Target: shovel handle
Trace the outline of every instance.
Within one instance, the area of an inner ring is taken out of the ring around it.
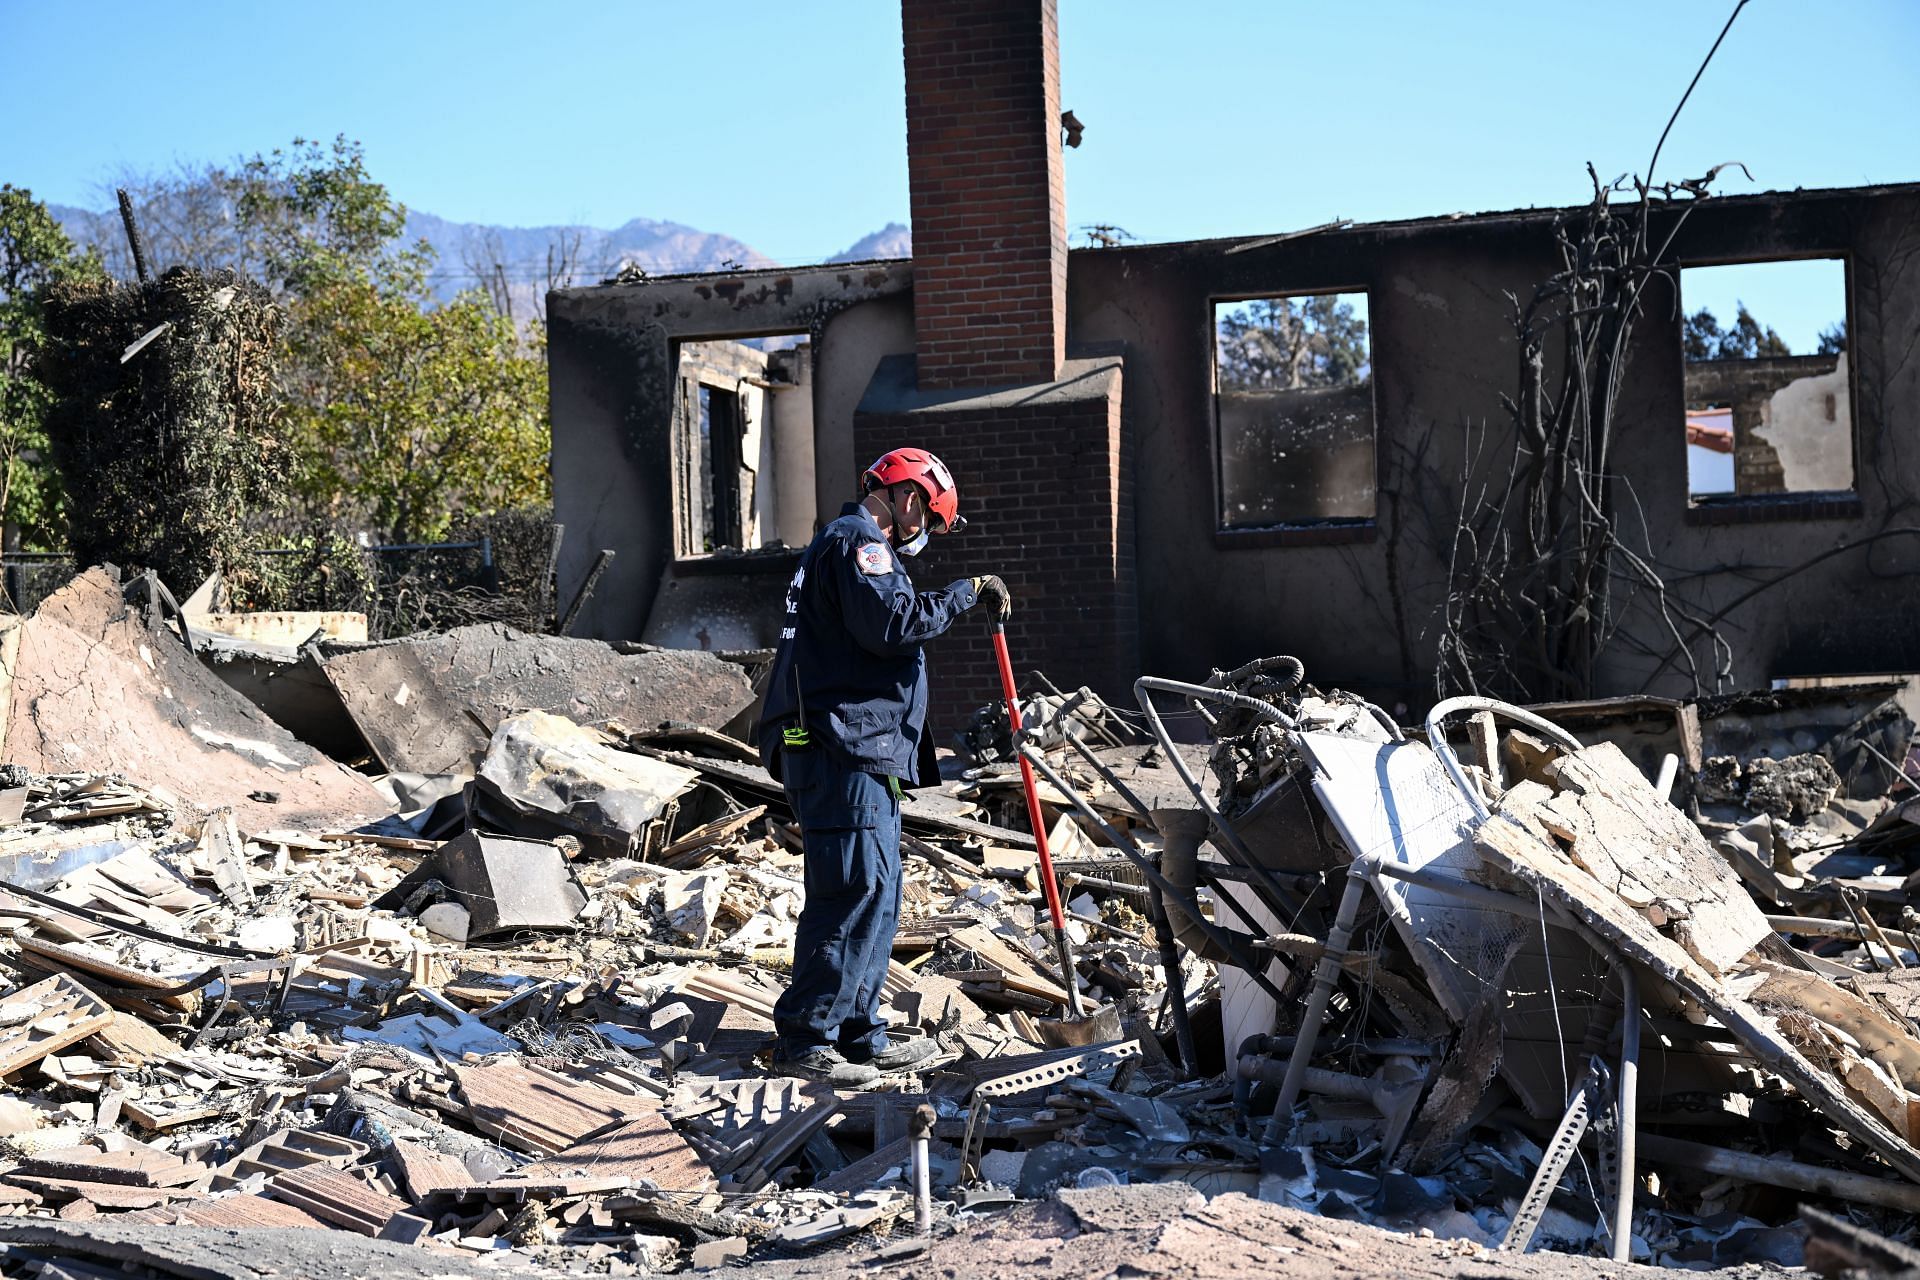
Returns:
[[[1035,840],[1042,886],[1063,968],[1062,979],[1067,992],[1070,1011],[1076,1018],[1080,1012],[1075,972],[1068,947],[1065,917],[1047,840],[1047,833],[1033,769],[1029,760],[1020,754],[1019,762],[1030,822]],[[1011,729],[1017,736],[1022,726],[1011,662],[1002,622],[995,620],[992,629],[992,639]]]

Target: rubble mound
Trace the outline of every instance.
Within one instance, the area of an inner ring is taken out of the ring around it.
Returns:
[[[25,619],[12,619],[0,643],[0,657],[9,681],[4,746],[7,761],[44,774],[107,768],[166,791],[199,813],[229,806],[259,826],[352,824],[383,811],[384,803],[363,777],[326,758],[276,724],[194,656],[176,633],[156,624],[145,609],[127,602],[120,585],[106,569],[95,568],[75,578]]]
[[[1829,806],[1841,788],[1842,780],[1830,762],[1822,754],[1804,753],[1777,760],[1763,757],[1749,761],[1746,767],[1745,799],[1751,807],[1763,813],[1795,823],[1803,823]]]
[[[1900,1255],[1920,1204],[1920,1054],[1903,883],[1920,883],[1920,831],[1904,786],[1854,846],[1776,858],[1788,819],[1768,816],[1741,849],[1673,803],[1636,730],[1586,743],[1537,713],[1472,699],[1409,729],[1357,696],[1305,685],[1296,663],[1258,663],[1200,685],[1144,679],[1138,719],[1084,692],[1036,699],[1009,749],[1047,785],[998,760],[901,799],[900,921],[878,996],[911,1061],[858,1089],[776,1072],[774,1010],[795,963],[796,925],[817,872],[783,790],[717,722],[743,693],[744,673],[710,655],[626,654],[488,628],[353,651],[367,715],[430,707],[411,743],[456,742],[449,725],[493,724],[476,776],[388,775],[377,792],[272,727],[97,570],[0,635],[12,699],[0,786],[0,1037],[0,1275],[192,1276],[714,1274],[1299,1277],[1344,1273],[1440,1278],[1622,1276],[1626,1260],[1698,1268]],[[674,730],[492,706],[639,658],[654,675],[627,690]],[[1805,809],[1834,782],[1809,756],[1739,771]],[[1218,701],[1210,745],[1171,743],[1152,690],[1190,706]],[[349,827],[313,798],[380,794],[382,821]],[[1698,758],[1760,759],[1702,726]],[[1846,1209],[1848,1224],[1801,1209],[1807,1200]]]

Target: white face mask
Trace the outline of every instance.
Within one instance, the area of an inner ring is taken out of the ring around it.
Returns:
[[[929,544],[930,532],[925,521],[923,512],[923,522],[920,532],[914,537],[896,547],[897,553],[908,558],[916,556]],[[893,508],[893,518],[896,528],[899,522],[898,508]]]

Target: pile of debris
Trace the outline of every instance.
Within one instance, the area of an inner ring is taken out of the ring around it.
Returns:
[[[1920,1201],[1920,1041],[1910,1021],[1920,957],[1906,932],[1908,883],[1920,881],[1909,722],[1887,691],[1820,691],[1713,708],[1646,703],[1538,711],[1444,702],[1417,732],[1277,658],[1194,685],[1143,678],[1139,713],[1043,687],[1010,719],[979,715],[945,782],[903,802],[904,906],[886,993],[894,1022],[939,1044],[917,1073],[861,1093],[768,1074],[772,1021],[805,892],[800,837],[782,793],[740,738],[762,656],[654,653],[486,627],[374,646],[309,628],[275,660],[352,738],[360,774],[318,753],[239,693],[232,623],[93,573],[0,633],[7,763],[0,780],[0,961],[16,978],[0,1002],[0,1274],[469,1274],[707,1269],[852,1239],[898,1258],[952,1232],[993,1234],[994,1210],[1068,1189],[1061,1213],[1157,1213],[1161,1222],[1265,1221],[1333,1254],[1381,1226],[1441,1259],[1538,1244],[1679,1266],[1803,1260],[1810,1198],[1856,1220],[1848,1249],[1898,1250]],[[1041,866],[1051,863],[1064,901],[1064,940],[1052,930]],[[1303,1233],[1301,1209],[1363,1225]],[[1177,743],[1166,725],[1174,705],[1204,739]],[[1155,1201],[1128,1186],[1181,1183]],[[1030,810],[1021,762],[1042,779]]]

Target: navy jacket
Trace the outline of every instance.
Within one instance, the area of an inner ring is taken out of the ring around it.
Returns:
[[[778,778],[781,732],[798,721],[801,704],[815,748],[830,750],[851,768],[917,783],[917,761],[928,702],[923,643],[939,635],[977,601],[970,581],[962,580],[936,591],[917,593],[901,561],[874,519],[857,503],[851,503],[810,543],[787,590],[783,630],[768,680],[758,733],[762,760]]]

